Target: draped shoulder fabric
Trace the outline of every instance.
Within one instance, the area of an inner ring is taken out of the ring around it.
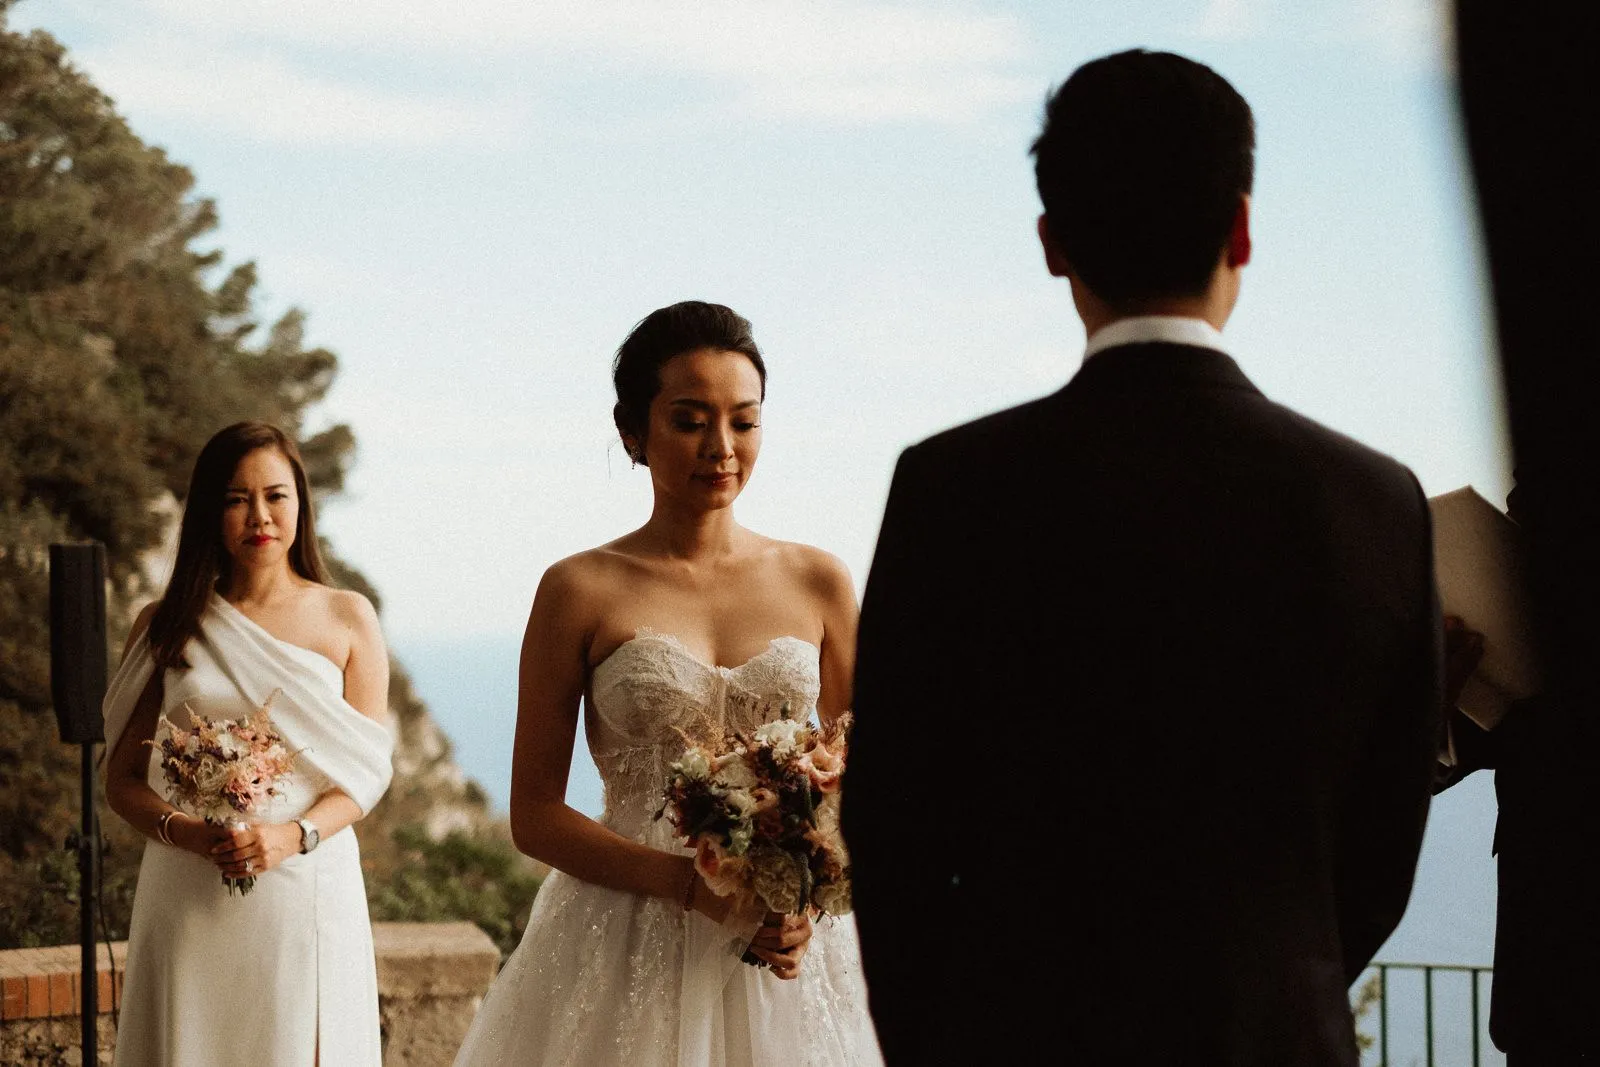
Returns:
[[[305,1067],[313,1063],[379,1066],[381,1061],[375,964],[359,849],[352,829],[327,836],[313,853],[293,856],[261,876],[249,896],[229,896],[215,866],[197,855],[153,841],[146,846],[134,899],[116,1063],[187,1067],[244,1061],[274,1067]],[[390,783],[393,740],[387,727],[366,717],[343,699],[343,670],[319,654],[276,638],[219,597],[213,597],[185,654],[190,667],[165,673],[162,712],[180,726],[199,716],[213,720],[243,719],[271,698],[272,721],[297,759],[292,779],[257,819],[276,824],[296,819],[329,790],[341,790],[369,812]],[[142,635],[131,647],[108,692],[104,707],[107,752],[115,748],[154,669],[148,643]],[[151,758],[148,782],[162,796],[168,795],[157,760]]]
[[[313,767],[368,813],[390,784],[393,740],[386,727],[362,714],[342,698],[342,681],[332,686],[324,669],[335,665],[313,652],[279,640],[219,596],[214,596],[201,620],[200,636],[184,649],[191,671],[168,672],[167,682],[177,682],[186,674],[218,675],[233,686],[250,711],[272,698],[272,720],[292,751],[298,751],[297,767]],[[107,752],[113,750],[154,668],[146,634],[139,636],[108,688],[104,709]]]

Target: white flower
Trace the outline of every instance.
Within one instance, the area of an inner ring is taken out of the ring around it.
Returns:
[[[818,832],[831,837],[839,833],[841,804],[837,793],[825,795],[815,810],[815,821]]]
[[[820,886],[813,893],[814,902],[826,915],[839,916],[849,913],[853,906],[851,881],[847,878],[839,882]]]
[[[799,735],[806,729],[805,723],[797,720],[779,719],[761,725],[755,732],[756,741],[769,747],[775,758],[782,760],[787,759],[796,752]]]
[[[208,754],[200,758],[195,769],[194,784],[196,793],[202,797],[210,798],[218,795],[231,776],[231,769]]]
[[[731,790],[742,790],[757,785],[756,775],[741,756],[732,755],[718,758],[713,778],[714,782]]]
[[[689,749],[671,768],[689,780],[704,780],[709,777],[711,769],[710,763],[703,752],[698,749]]]
[[[758,846],[751,849],[748,856],[751,866],[753,887],[771,911],[796,914],[802,905],[801,894],[803,873],[801,861],[793,855],[773,846]]]
[[[739,818],[748,819],[754,815],[758,806],[757,802],[752,794],[748,790],[741,788],[730,789],[723,799]]]

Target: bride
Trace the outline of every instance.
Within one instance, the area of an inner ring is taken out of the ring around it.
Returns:
[[[733,1065],[881,1063],[869,1017],[853,922],[740,914],[709,890],[659,810],[667,769],[691,738],[752,729],[787,704],[830,721],[849,706],[856,620],[853,587],[841,562],[816,548],[766,538],[736,524],[730,508],[749,478],[759,451],[766,370],[746,320],[723,306],[691,301],[656,310],[639,323],[616,354],[614,418],[627,452],[651,474],[655,508],[643,528],[550,567],[536,593],[523,643],[511,805],[511,826],[519,849],[555,868],[537,896],[522,942],[503,967],[458,1055],[457,1066],[502,1064]],[[605,812],[596,823],[563,802],[581,700],[590,748],[605,784]],[[740,961],[746,947],[765,967]]]

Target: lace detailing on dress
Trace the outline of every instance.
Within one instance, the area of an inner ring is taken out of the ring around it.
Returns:
[[[669,901],[610,890],[553,872],[540,888],[522,942],[499,974],[459,1054],[456,1065],[555,1064],[588,1067],[844,1067],[882,1064],[867,1009],[853,919],[820,922],[797,982],[784,982],[731,956],[725,965],[700,953],[720,929]],[[786,702],[794,716],[811,716],[820,690],[819,649],[799,638],[780,637],[754,658],[733,668],[705,664],[673,636],[643,629],[593,669],[589,697],[589,744],[605,785],[606,811],[601,820],[617,832],[665,851],[683,852],[667,820],[655,820],[668,768],[685,748],[685,739],[749,731],[780,714]]]
[[[605,823],[622,834],[663,847],[673,840],[669,825],[654,822],[669,765],[681,755],[687,740],[710,741],[732,732],[750,733],[761,724],[779,717],[787,705],[791,717],[811,717],[820,691],[819,649],[796,637],[776,637],[761,653],[734,668],[709,665],[692,654],[677,637],[643,628],[594,668],[590,686],[591,750],[605,788]]]

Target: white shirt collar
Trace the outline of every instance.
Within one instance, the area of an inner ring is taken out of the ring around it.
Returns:
[[[1151,315],[1130,317],[1117,320],[1099,330],[1088,341],[1085,351],[1085,360],[1108,348],[1139,343],[1159,342],[1207,348],[1225,352],[1222,333],[1203,319],[1181,316],[1163,316]]]

